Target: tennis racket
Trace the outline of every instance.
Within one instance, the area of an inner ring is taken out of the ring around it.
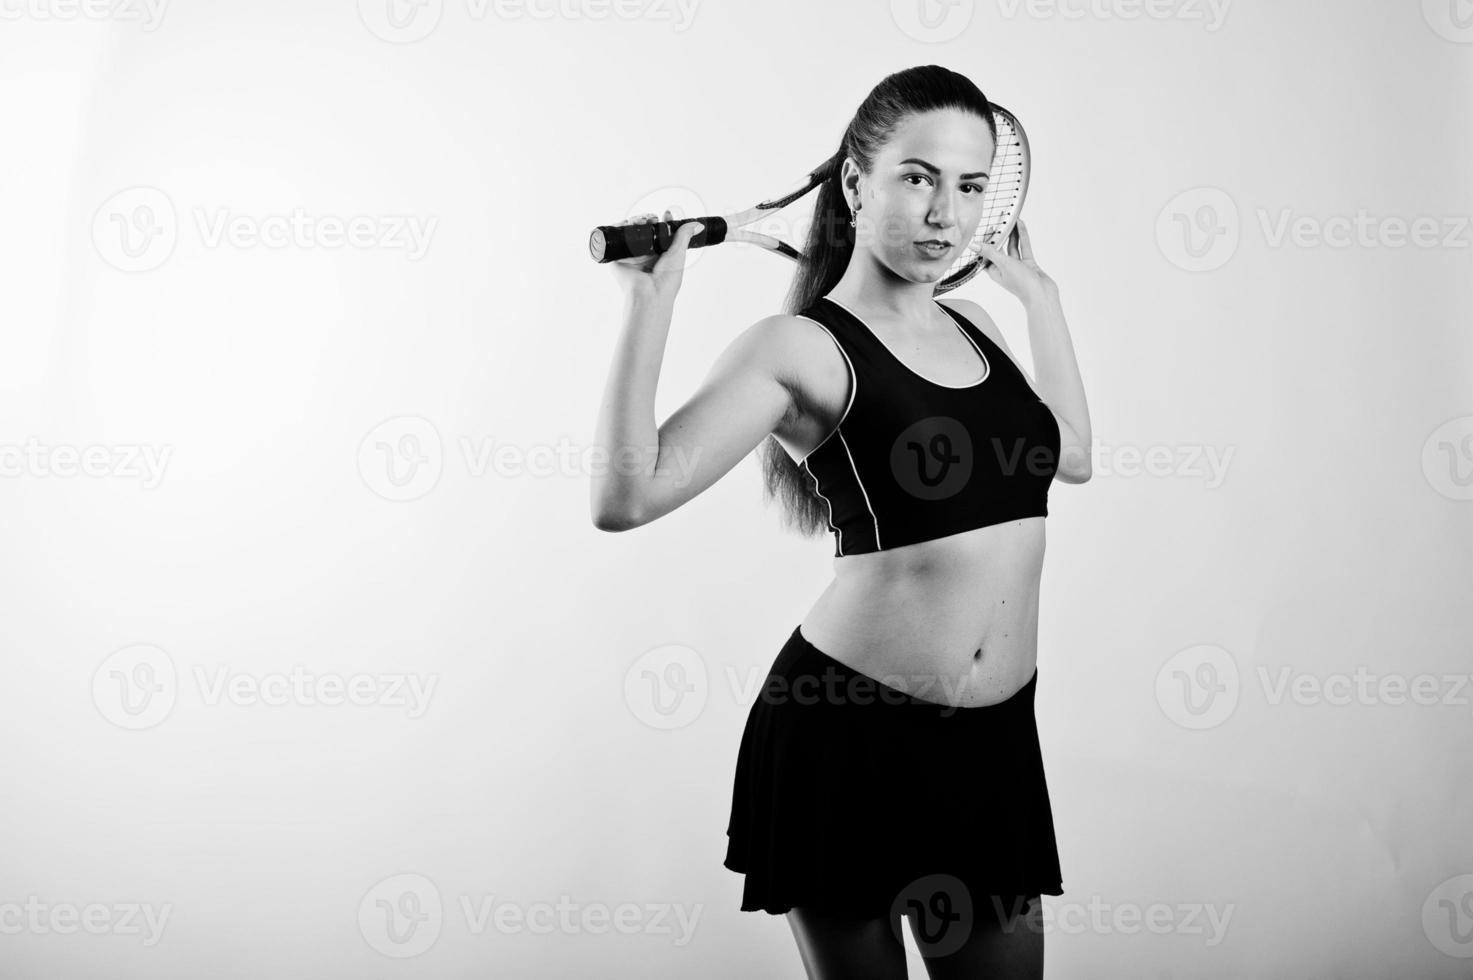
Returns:
[[[724,215],[595,227],[589,238],[589,252],[596,262],[603,263],[633,256],[665,252],[680,225],[700,221],[705,228],[689,240],[689,249],[731,242],[747,242],[800,262],[802,251],[772,235],[741,229],[792,204],[819,186],[825,178],[821,164],[784,196],[759,203],[746,210]],[[995,150],[983,196],[982,215],[973,238],[933,288],[936,295],[960,286],[989,264],[978,248],[984,245],[1002,249],[1014,230],[1028,188],[1030,153],[1026,134],[1014,114],[996,104],[992,105],[997,131]]]

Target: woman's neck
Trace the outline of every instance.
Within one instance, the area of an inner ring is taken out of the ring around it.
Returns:
[[[829,291],[829,295],[844,305],[875,316],[892,318],[918,326],[935,323],[934,286],[930,283],[918,283],[903,279],[871,259],[856,252],[838,283]]]

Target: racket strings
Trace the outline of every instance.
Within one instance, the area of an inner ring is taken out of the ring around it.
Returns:
[[[1011,125],[999,126],[999,141],[994,157],[994,164],[983,196],[982,213],[975,233],[971,241],[950,271],[955,272],[964,268],[980,255],[980,247],[984,245],[1000,247],[1000,241],[1011,229],[1012,221],[1017,212],[1023,185],[1024,156],[1021,143]]]

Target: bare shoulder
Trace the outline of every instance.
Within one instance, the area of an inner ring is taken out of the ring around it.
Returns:
[[[828,343],[826,330],[811,318],[795,314],[776,313],[756,321],[747,331],[755,345],[783,361],[792,361],[791,355],[800,353],[804,350],[819,346],[819,342]]]
[[[751,355],[770,368],[774,377],[790,391],[796,404],[800,406],[811,404],[813,395],[828,386],[834,375],[843,373],[843,362],[828,331],[813,319],[796,314],[778,313],[760,319],[745,331],[743,337]]]
[[[802,346],[810,331],[821,331],[816,324],[804,317],[786,313],[776,313],[757,320],[744,332],[756,349],[780,358]]]

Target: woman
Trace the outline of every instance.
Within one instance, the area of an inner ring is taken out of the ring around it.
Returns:
[[[1037,385],[1028,384],[992,319],[971,300],[934,301],[933,288],[975,230],[996,135],[990,103],[968,78],[928,65],[885,77],[858,108],[819,190],[807,246],[784,313],[759,320],[727,347],[696,394],[657,429],[653,416],[655,387],[688,241],[700,225],[682,225],[666,253],[614,264],[626,295],[625,320],[599,418],[597,439],[616,462],[592,484],[593,521],[604,530],[626,530],[657,519],[699,494],[763,441],[768,491],[781,497],[801,530],[835,534],[835,577],[783,646],[747,719],[737,762],[725,865],[745,875],[742,910],[787,914],[810,978],[905,977],[899,915],[906,915],[931,977],[1042,977],[1043,945],[1038,895],[1063,893],[1034,713],[1038,604],[1049,483],[1090,479],[1088,409],[1055,284],[1036,264],[1024,227],[1007,253],[988,248],[989,276],[1022,302],[1027,312]],[[654,464],[619,466],[619,454],[633,452]]]

